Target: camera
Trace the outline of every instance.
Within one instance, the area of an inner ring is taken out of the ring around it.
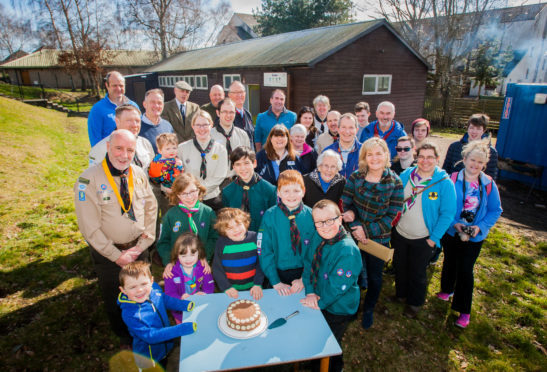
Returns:
[[[465,220],[466,222],[471,223],[474,221],[475,217],[475,213],[471,211],[467,210],[465,210],[461,212],[460,217],[461,218]]]
[[[474,229],[470,226],[464,226],[460,229],[463,231],[458,233],[459,236],[461,241],[464,242],[469,241],[470,237],[473,235],[474,231]]]

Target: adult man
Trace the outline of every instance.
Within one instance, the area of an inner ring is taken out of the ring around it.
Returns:
[[[169,122],[161,117],[164,106],[164,92],[160,89],[151,89],[145,93],[145,97],[143,104],[145,111],[141,119],[141,128],[139,134],[139,136],[146,138],[151,144],[156,155],[158,151],[156,144],[156,137],[163,133],[174,133],[173,128]]]
[[[138,107],[136,103],[128,99],[125,95],[125,79],[118,71],[110,71],[105,78],[105,84],[108,94],[93,106],[88,116],[88,134],[91,146],[92,147],[104,138],[110,135],[110,133],[116,129],[115,118],[114,120],[116,106],[128,103]]]
[[[243,129],[235,127],[233,124],[236,113],[235,105],[229,97],[219,102],[219,108],[217,111],[219,120],[211,131],[211,138],[225,146],[229,158],[231,151],[240,146],[245,146],[250,147],[250,141],[248,135]],[[235,174],[233,170],[229,170],[227,176],[230,177]]]
[[[394,120],[395,112],[395,106],[390,101],[383,101],[377,106],[376,115],[377,120],[369,124],[362,132],[360,138],[360,142],[363,143],[368,139],[374,136],[379,137],[385,140],[388,146],[392,159],[397,155],[395,148],[396,147],[398,138],[407,135],[402,124]]]
[[[79,229],[88,244],[112,331],[120,338],[122,346],[131,345],[131,338],[123,321],[116,301],[119,291],[118,275],[121,267],[136,260],[148,260],[148,247],[154,242],[155,236],[157,205],[146,175],[142,169],[132,164],[136,146],[135,134],[122,129],[113,132],[107,143],[107,155],[101,164],[95,164],[82,173],[74,187],[74,200]]]
[[[266,141],[270,131],[275,124],[284,124],[289,130],[296,121],[296,113],[286,109],[285,106],[285,93],[280,89],[275,89],[272,93],[270,99],[270,106],[267,111],[260,113],[257,117],[254,137],[257,153],[262,147],[262,146]]]
[[[236,116],[234,120],[234,125],[239,128],[243,129],[248,134],[251,145],[251,148],[254,148],[254,134],[255,128],[253,124],[252,117],[251,113],[246,109],[244,107],[245,100],[246,96],[246,92],[245,88],[242,83],[238,81],[235,81],[230,85],[228,94],[229,98],[235,103],[236,109]]]
[[[201,106],[201,109],[207,111],[211,116],[214,122],[216,122],[218,117],[217,115],[217,111],[219,108],[218,104],[225,98],[225,94],[222,86],[217,84],[212,86],[209,93],[210,102]]]
[[[327,120],[327,115],[331,108],[330,101],[328,97],[324,95],[319,95],[313,99],[313,104],[315,112],[314,125],[321,134],[327,130],[326,124]]]
[[[330,149],[340,154],[342,160],[343,166],[339,173],[347,179],[353,172],[359,168],[359,155],[361,144],[356,138],[356,134],[358,129],[358,121],[355,115],[348,113],[342,115],[339,121],[338,131],[340,139],[329,146],[325,150]]]
[[[323,133],[317,138],[316,145],[318,153],[322,153],[324,149],[332,144],[339,139],[339,135],[338,130],[339,120],[341,116],[340,112],[335,110],[331,110],[327,115],[327,124],[328,130]]]
[[[357,103],[354,107],[355,116],[356,116],[358,120],[359,126],[357,134],[357,138],[359,139],[365,127],[369,125],[370,107],[368,103],[363,101]]]
[[[134,164],[140,166],[147,174],[148,168],[154,156],[154,151],[150,142],[144,137],[138,136],[141,126],[141,114],[139,109],[129,104],[125,104],[116,108],[115,113],[115,121],[117,129],[125,129],[132,133],[136,139],[136,152],[132,160]],[[106,137],[90,149],[89,162],[91,166],[102,162],[108,149],[108,142],[111,137]]]
[[[199,106],[195,103],[188,101],[192,88],[186,81],[179,81],[175,83],[174,92],[176,97],[165,104],[164,110],[161,116],[171,124],[178,137],[179,143],[183,142],[192,138],[193,136],[193,131],[191,125],[192,119],[196,112],[199,111]]]

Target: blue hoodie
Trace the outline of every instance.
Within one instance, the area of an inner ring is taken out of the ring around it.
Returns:
[[[190,301],[182,300],[165,295],[157,283],[153,283],[153,287],[148,300],[142,303],[129,300],[125,294],[120,293],[118,297],[118,304],[121,308],[123,319],[128,328],[129,332],[133,338],[133,352],[151,359],[153,364],[160,361],[167,356],[168,352],[173,348],[173,344],[170,340],[181,336],[190,334],[196,332],[196,323],[182,323],[174,326],[170,326],[169,320],[166,309],[182,311],[190,311],[194,308],[194,303]],[[150,368],[149,364],[143,365],[142,358],[135,357],[137,365],[141,368]]]
[[[394,126],[393,130],[386,140],[385,140],[387,144],[390,151],[391,159],[395,158],[397,154],[395,147],[396,147],[398,138],[402,137],[407,135],[402,124],[394,120],[392,126],[385,132],[378,131],[381,138],[389,132],[392,128]],[[362,144],[368,139],[374,136],[374,127],[379,124],[377,120],[372,122],[362,130],[359,140]]]
[[[435,167],[431,182],[431,185],[443,178],[446,178],[421,193],[422,203],[422,211],[425,223],[430,235],[429,238],[435,243],[437,247],[441,247],[440,240],[452,223],[456,210],[456,194],[454,186],[447,173],[438,167]],[[404,188],[409,180],[411,172],[417,167],[408,167],[400,176]]]
[[[470,241],[475,242],[483,241],[487,236],[491,227],[496,223],[502,212],[500,197],[496,183],[482,171],[480,175],[481,185],[483,189],[479,208],[472,223],[465,222],[464,224],[469,226],[474,225],[478,226],[480,230],[476,237],[470,238]],[[454,226],[455,223],[463,223],[461,219],[460,215],[463,208],[464,199],[463,190],[463,170],[458,173],[455,185],[457,200],[457,209],[450,227],[446,233],[454,237],[456,233]],[[489,195],[487,191],[487,185],[491,184],[491,189]]]

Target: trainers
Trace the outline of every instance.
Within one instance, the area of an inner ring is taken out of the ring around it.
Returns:
[[[462,312],[456,321],[454,325],[460,328],[464,329],[469,325],[470,319],[470,314],[463,314]]]
[[[446,302],[450,300],[450,299],[453,295],[453,293],[448,293],[440,292],[435,296],[441,300]]]

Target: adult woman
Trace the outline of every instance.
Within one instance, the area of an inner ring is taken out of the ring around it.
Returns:
[[[342,167],[342,162],[339,155],[335,152],[331,150],[326,150],[318,156],[317,163],[317,168],[310,173],[304,176],[304,180],[306,191],[303,201],[308,206],[313,207],[318,200],[326,199],[331,200],[339,206],[341,197],[346,181],[344,177],[338,174]]]
[[[297,157],[292,146],[288,129],[282,124],[276,124],[271,130],[267,138],[264,148],[258,152],[256,156],[257,164],[255,171],[264,179],[274,185],[277,185],[277,181],[279,174],[285,170],[292,169],[300,171],[301,166],[299,157]]]
[[[441,278],[441,292],[436,296],[446,302],[453,296],[452,309],[460,313],[455,325],[465,329],[469,324],[474,281],[473,268],[481,249],[482,244],[490,229],[496,222],[502,212],[499,193],[498,189],[494,181],[483,172],[488,161],[490,153],[488,141],[476,141],[464,146],[462,153],[464,169],[451,175],[451,179],[455,184],[457,200],[456,212],[450,227],[442,239],[444,251],[444,259]]]
[[[228,155],[225,147],[212,139],[211,134],[213,123],[211,116],[206,111],[200,110],[194,114],[191,125],[194,132],[195,138],[187,141],[179,145],[177,151],[178,158],[182,160],[184,167],[184,171],[192,174],[197,177],[202,185],[206,187],[206,193],[203,198],[203,202],[215,211],[222,208],[222,201],[220,193],[220,186],[226,177],[227,173]]]
[[[298,113],[296,123],[304,125],[308,133],[306,137],[306,143],[313,148],[315,148],[317,138],[320,134],[317,128],[314,124],[314,114],[313,109],[308,106],[303,106]]]
[[[383,245],[388,245],[391,237],[392,222],[401,210],[403,199],[403,188],[400,180],[394,172],[390,170],[390,151],[385,141],[378,137],[373,137],[363,143],[359,155],[359,169],[348,177],[342,197],[345,212],[343,216],[344,221],[349,224],[352,234],[357,241],[364,244],[370,239]],[[363,266],[367,269],[362,271],[361,286],[366,287],[368,275],[368,289],[364,301],[362,326],[366,329],[371,328],[373,321],[373,311],[381,290],[384,261],[366,252],[362,252]]]
[[[300,158],[301,168],[300,170],[302,174],[306,174],[310,172],[316,168],[317,152],[310,146],[305,142],[307,134],[305,126],[301,124],[296,124],[290,128],[290,141],[296,154]]]
[[[315,114],[315,125],[321,134],[327,130],[326,121],[327,123],[327,115],[331,108],[330,101],[328,97],[323,95],[319,95],[313,99],[313,103]]]
[[[396,227],[392,233],[392,246],[395,250],[393,263],[395,270],[396,300],[407,304],[405,312],[408,317],[415,317],[418,313],[425,300],[427,285],[426,269],[430,259],[436,247],[440,247],[440,240],[450,225],[456,210],[456,198],[454,186],[445,171],[437,167],[439,152],[436,145],[426,142],[417,149],[417,166],[408,168],[400,175],[404,188],[404,202],[402,215]]]
[[[350,113],[346,113],[340,117],[338,131],[339,135],[339,139],[327,148],[339,153],[342,160],[343,164],[340,174],[346,178],[348,178],[359,166],[359,151],[361,147],[361,143],[357,140],[356,135],[358,128],[358,122],[356,116]]]

